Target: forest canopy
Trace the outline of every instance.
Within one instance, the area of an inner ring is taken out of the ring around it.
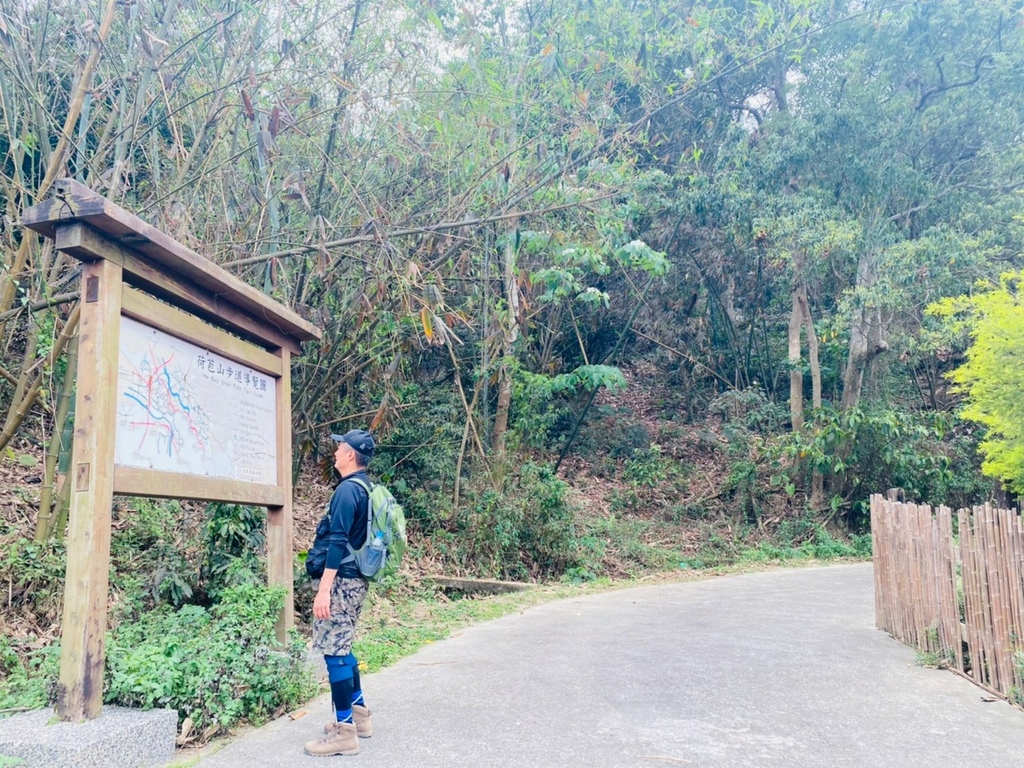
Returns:
[[[1024,15],[1021,2],[770,0],[422,3],[358,0],[241,3],[228,0],[88,4],[1,0],[0,5],[0,201],[1,449],[28,441],[42,449],[44,463],[36,506],[37,536],[45,540],[59,525],[65,491],[59,470],[69,448],[77,299],[76,262],[17,225],[21,210],[49,196],[56,178],[73,176],[289,306],[326,331],[293,365],[296,472],[321,458],[325,435],[339,422],[363,420],[384,436],[385,454],[413,485],[439,484],[458,507],[461,478],[513,450],[560,462],[571,450],[598,390],[623,384],[617,366],[640,359],[654,366],[688,421],[700,421],[726,396],[766,427],[786,477],[779,482],[816,509],[854,511],[870,488],[896,484],[937,501],[951,494],[950,461],[971,452],[970,439],[949,420],[955,404],[942,378],[964,349],[937,344],[924,308],[1020,265],[1024,166],[1021,138]]]

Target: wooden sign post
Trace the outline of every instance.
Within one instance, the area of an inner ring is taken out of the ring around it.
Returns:
[[[58,711],[62,721],[97,718],[102,702],[113,494],[250,504],[268,507],[267,555],[269,584],[286,588],[287,598],[276,629],[282,643],[293,624],[290,362],[302,342],[320,338],[320,329],[155,228],[71,179],[56,182],[54,197],[23,212],[22,224],[54,240],[58,249],[82,260],[78,368],[71,487]]]

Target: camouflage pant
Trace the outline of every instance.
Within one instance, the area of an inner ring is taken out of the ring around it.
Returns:
[[[314,651],[327,655],[344,656],[350,653],[355,634],[356,625],[368,590],[368,582],[361,578],[335,578],[331,591],[331,614],[329,619],[315,619],[313,627]]]

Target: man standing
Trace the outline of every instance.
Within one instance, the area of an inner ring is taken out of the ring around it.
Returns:
[[[330,503],[330,535],[325,567],[313,605],[314,623],[314,650],[324,654],[330,683],[335,718],[326,725],[324,736],[305,745],[307,754],[322,756],[358,754],[359,750],[358,738],[372,736],[371,714],[363,698],[357,661],[351,650],[357,622],[368,590],[368,583],[358,570],[352,553],[359,550],[365,542],[369,510],[369,481],[365,470],[375,451],[375,441],[367,431],[355,429],[343,435],[331,435],[337,443],[334,466],[341,475],[341,481],[335,490]]]

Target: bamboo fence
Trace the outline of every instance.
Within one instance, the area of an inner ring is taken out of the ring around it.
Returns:
[[[876,626],[989,691],[1019,705],[1024,704],[1024,526],[1016,511],[983,506],[960,510],[954,515],[949,508],[899,503],[876,495],[871,497],[871,522],[874,563]]]

